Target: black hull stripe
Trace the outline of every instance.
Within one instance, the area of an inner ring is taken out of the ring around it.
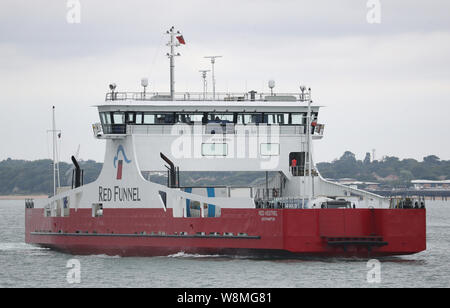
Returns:
[[[261,236],[233,236],[211,235],[168,235],[136,234],[118,234],[110,233],[112,234],[104,233],[66,233],[44,232],[30,232],[31,235],[44,236],[67,236],[90,237],[134,237],[157,238],[184,238],[182,239],[191,238],[218,239],[261,239]]]

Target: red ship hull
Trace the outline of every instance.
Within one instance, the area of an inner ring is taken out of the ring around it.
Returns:
[[[70,209],[70,217],[44,217],[43,209],[26,209],[26,242],[76,255],[97,254],[128,256],[158,256],[174,254],[178,252],[206,254],[257,255],[263,254],[297,256],[380,256],[414,254],[426,249],[426,209],[239,209],[222,209],[221,217],[213,218],[174,218],[170,209],[165,212],[160,209],[104,209],[102,217],[92,218],[91,209]]]

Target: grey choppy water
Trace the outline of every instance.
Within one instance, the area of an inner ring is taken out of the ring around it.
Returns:
[[[411,256],[380,259],[381,265],[381,283],[368,283],[366,278],[368,273],[367,260],[328,258],[301,260],[286,260],[238,258],[219,256],[208,256],[188,255],[180,253],[167,257],[137,258],[126,258],[103,256],[73,256],[35,247],[24,243],[24,201],[0,201],[0,287],[187,287],[191,288],[208,287],[370,287],[450,287],[450,202],[429,202],[427,213],[427,251]],[[66,277],[69,270],[66,266],[67,261],[74,258],[80,260],[81,270],[81,284],[68,284]]]

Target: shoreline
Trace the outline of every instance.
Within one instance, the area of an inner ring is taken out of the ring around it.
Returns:
[[[17,200],[34,199],[47,199],[48,197],[48,195],[0,195],[0,200]]]

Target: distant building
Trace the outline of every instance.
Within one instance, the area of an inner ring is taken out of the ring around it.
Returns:
[[[450,189],[450,180],[442,180],[438,181],[432,180],[413,180],[412,179],[411,184],[413,184],[415,189]]]

